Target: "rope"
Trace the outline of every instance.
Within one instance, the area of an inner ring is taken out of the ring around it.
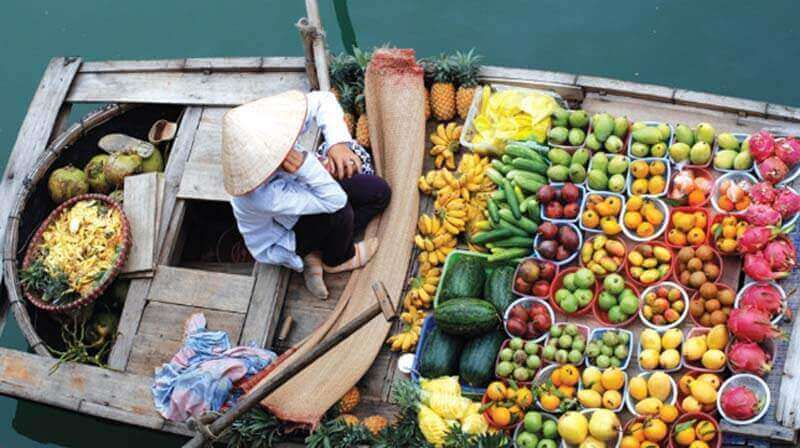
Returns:
[[[326,36],[324,31],[309,23],[307,18],[303,17],[295,25],[303,35],[309,37],[313,39],[323,38],[323,40]]]
[[[199,433],[203,436],[204,440],[211,441],[212,443],[218,440],[219,436],[214,434],[210,429],[208,425],[202,423],[196,418],[193,417],[189,419],[189,426]]]

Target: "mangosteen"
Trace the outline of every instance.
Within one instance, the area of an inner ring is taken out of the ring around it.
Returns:
[[[559,231],[557,226],[551,222],[543,222],[538,228],[538,232],[540,233],[541,237],[547,240],[551,240],[555,239]]]
[[[571,251],[576,249],[578,247],[579,241],[578,235],[576,233],[571,227],[567,226],[563,226],[559,228],[558,235],[558,240],[561,245],[566,249]]]
[[[537,249],[540,255],[545,258],[550,259],[555,259],[557,251],[559,247],[555,240],[545,240],[540,243]]]
[[[547,204],[553,201],[555,198],[556,189],[550,185],[543,185],[537,192],[536,196],[538,201],[542,204]]]
[[[580,199],[580,190],[575,184],[571,183],[565,183],[561,190],[561,199],[563,203],[568,204],[577,204]]]

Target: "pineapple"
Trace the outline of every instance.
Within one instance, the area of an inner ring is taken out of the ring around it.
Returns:
[[[334,55],[330,57],[329,71],[331,83],[335,88],[341,92],[342,86],[351,84],[357,81],[359,77],[363,77],[363,72],[358,62],[355,57],[346,53],[341,53],[338,55]]]
[[[343,414],[337,417],[347,425],[350,426],[354,426],[360,423],[359,419],[355,415],[349,414]]]
[[[452,58],[445,55],[442,55],[432,61],[433,71],[433,83],[431,87],[430,100],[433,116],[440,121],[447,121],[453,119],[456,113],[456,91],[453,83],[455,71]]]
[[[466,118],[478,85],[478,73],[480,66],[477,62],[481,59],[479,55],[474,54],[474,48],[465,54],[457,50],[453,58],[456,72],[456,78],[459,84],[456,94],[456,103],[458,115],[463,120],[467,119]]]
[[[362,420],[362,424],[376,436],[388,425],[388,420],[384,416],[378,415],[372,415]]]
[[[366,148],[370,148],[370,138],[368,120],[365,104],[365,98],[363,93],[361,93],[356,96],[356,108],[359,115],[356,125],[356,140],[358,144]]]
[[[339,411],[343,414],[347,414],[351,412],[359,404],[360,400],[360,392],[357,387],[354,386],[349,390],[341,397],[338,405],[339,407]]]
[[[339,89],[341,93],[339,101],[344,113],[343,118],[349,133],[353,135],[355,128],[355,119],[354,115],[355,109],[355,101],[357,92],[355,86],[344,84]]]

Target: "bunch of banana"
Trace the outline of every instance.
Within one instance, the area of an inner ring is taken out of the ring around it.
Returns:
[[[389,337],[387,341],[392,351],[399,351],[408,352],[413,351],[419,338],[420,331],[426,314],[424,311],[411,307],[406,311],[401,314],[401,319],[404,323],[401,331]]]
[[[464,231],[466,227],[468,202],[454,193],[447,194],[438,194],[434,205],[437,216],[441,219],[443,228],[450,234],[457,235]]]
[[[441,269],[432,267],[426,262],[420,269],[419,275],[413,278],[409,282],[409,289],[404,298],[403,304],[406,309],[416,308],[419,309],[428,309],[433,301],[439,282],[441,273]]]
[[[414,243],[420,251],[418,258],[421,265],[427,264],[431,266],[437,266],[445,260],[447,255],[454,249],[457,243],[456,235],[452,234],[445,230],[443,222],[438,217],[424,214],[418,219],[418,228],[419,232],[415,237]]]
[[[436,193],[446,187],[449,187],[453,189],[461,188],[458,180],[453,173],[445,168],[441,169],[433,170],[428,171],[425,175],[420,177],[418,181],[418,186],[421,192],[428,195]]]
[[[456,168],[455,159],[455,155],[458,151],[460,147],[459,139],[462,129],[456,122],[451,122],[447,124],[439,124],[435,133],[430,135],[430,140],[433,146],[430,151],[430,155],[434,157],[434,164],[436,168],[442,168],[443,165],[452,170]]]

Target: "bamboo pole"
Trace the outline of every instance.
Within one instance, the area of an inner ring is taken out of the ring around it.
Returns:
[[[320,17],[318,5],[316,0],[307,0],[305,1],[309,25],[315,29],[314,38],[312,44],[315,65],[318,79],[319,89],[326,91],[331,89],[328,69],[327,56],[325,45],[325,37]]]

